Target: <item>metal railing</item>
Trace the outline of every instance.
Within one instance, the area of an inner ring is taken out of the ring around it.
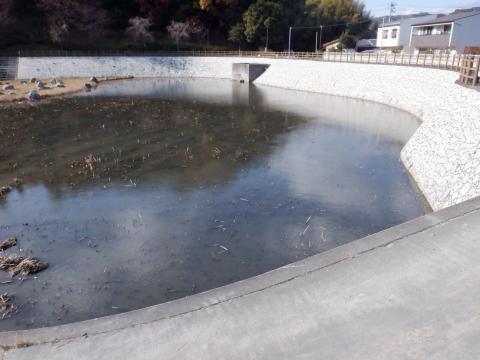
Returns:
[[[272,58],[284,58],[307,59],[321,61],[344,62],[375,64],[400,65],[412,66],[433,67],[454,70],[458,70],[462,61],[465,57],[470,55],[426,54],[402,54],[375,52],[367,53],[345,52],[325,52],[321,53],[309,52],[277,52],[243,51],[148,51],[118,51],[114,50],[92,51],[74,51],[50,50],[46,51],[38,50],[32,51],[19,51],[15,56],[24,57],[60,57],[83,56],[154,56],[183,57],[187,56],[214,57],[249,57]]]
[[[264,58],[285,59],[298,59],[329,62],[336,62],[389,65],[411,66],[435,68],[459,71],[462,63],[465,58],[471,58],[473,55],[421,54],[401,54],[377,52],[362,53],[350,52],[289,52],[238,51],[152,51],[117,51],[113,50],[93,51],[31,50],[33,51],[20,51],[13,56],[18,57],[76,57],[137,56],[160,57],[246,57]],[[480,55],[475,55],[474,58],[480,58]],[[8,68],[11,69],[11,62]]]

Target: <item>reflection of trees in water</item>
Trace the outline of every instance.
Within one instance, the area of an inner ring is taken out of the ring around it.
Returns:
[[[220,183],[228,180],[241,168],[241,164],[272,151],[273,137],[286,132],[302,121],[292,116],[286,123],[282,114],[273,112],[260,111],[247,107],[233,107],[206,105],[200,103],[151,99],[98,99],[79,98],[61,100],[40,106],[5,110],[0,116],[0,133],[2,140],[0,147],[0,184],[14,177],[20,177],[27,183],[44,183],[55,193],[66,185],[75,186],[90,182],[131,181],[163,178],[171,181],[178,188],[211,183]]]

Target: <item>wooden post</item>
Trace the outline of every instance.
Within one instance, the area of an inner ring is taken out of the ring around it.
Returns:
[[[474,66],[473,82],[473,86],[476,86],[479,80],[480,62],[480,57],[477,57],[476,60],[476,66]]]

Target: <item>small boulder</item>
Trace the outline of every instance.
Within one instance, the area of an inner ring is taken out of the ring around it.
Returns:
[[[37,91],[38,90],[43,90],[45,89],[45,85],[46,85],[44,82],[40,81],[39,80],[36,84]]]
[[[31,101],[33,101],[40,100],[41,98],[37,91],[33,90],[29,92],[28,92],[26,96],[27,99]]]
[[[0,197],[1,197],[5,195],[11,191],[13,189],[9,186],[4,186],[0,187]]]
[[[3,86],[3,90],[6,91],[10,90],[14,90],[14,86],[12,84],[8,84],[8,83],[4,85]]]
[[[33,77],[33,78],[30,79],[30,83],[36,83],[37,81],[37,79]]]
[[[84,86],[85,91],[91,91],[92,87],[93,86],[89,83],[85,83]]]

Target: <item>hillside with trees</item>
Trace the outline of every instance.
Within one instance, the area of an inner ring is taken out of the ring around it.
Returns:
[[[341,37],[365,37],[371,35],[370,16],[365,10],[364,5],[356,0],[77,0],[0,0],[0,50],[42,49],[127,50],[154,50],[233,49],[256,50],[260,49],[285,50],[288,43],[288,30],[290,26],[313,27],[323,25],[322,43]],[[304,29],[293,32],[296,51],[313,51],[316,29]]]

